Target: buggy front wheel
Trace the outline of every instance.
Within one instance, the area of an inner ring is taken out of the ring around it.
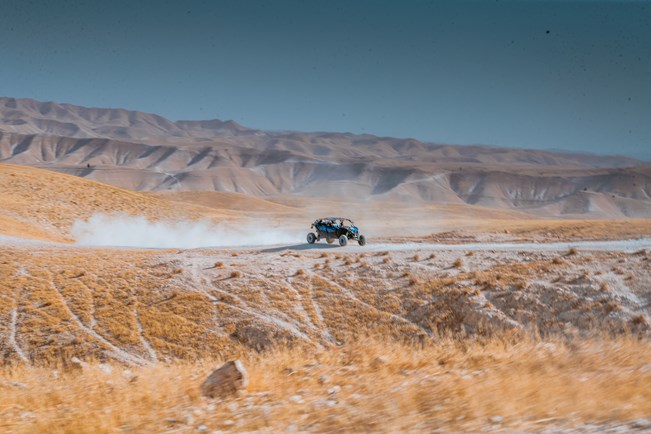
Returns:
[[[366,244],[366,240],[365,236],[361,235],[360,234],[358,241],[359,245],[361,246],[365,246]]]

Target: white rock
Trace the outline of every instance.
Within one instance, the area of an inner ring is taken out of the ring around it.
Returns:
[[[29,411],[25,411],[20,413],[20,418],[23,419],[29,419],[33,420],[37,418],[36,417],[35,413]]]
[[[299,395],[294,395],[289,398],[290,403],[291,402],[296,403],[302,403],[303,401],[302,397]]]
[[[643,366],[642,366],[639,370],[644,373],[651,372],[651,364],[647,364]]]
[[[341,391],[341,386],[336,385],[332,387],[330,387],[327,391],[330,396],[331,395],[335,394]]]
[[[76,357],[72,357],[70,360],[71,364],[80,368],[84,369],[89,367],[89,364],[83,361]]]
[[[543,350],[549,353],[555,353],[557,349],[556,345],[552,343],[543,343],[541,347]]]
[[[494,416],[489,419],[491,423],[497,424],[501,424],[503,422],[504,418],[501,416]]]
[[[8,387],[12,387],[22,389],[26,389],[28,388],[26,384],[15,381],[2,381],[1,383],[0,381],[0,386]]]
[[[642,419],[637,419],[631,422],[631,427],[642,429],[651,427],[651,420],[640,418]]]

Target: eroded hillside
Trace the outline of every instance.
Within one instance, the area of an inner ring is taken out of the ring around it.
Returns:
[[[456,146],[420,142],[416,140],[336,133],[270,132],[246,128],[229,121],[171,121],[156,115],[117,109],[102,109],[0,97],[0,161],[41,167],[138,191],[208,191],[235,192],[264,197],[292,194],[307,197],[342,197],[398,201],[404,203],[474,204],[505,209],[518,209],[545,216],[644,217],[651,215],[651,170],[649,164],[631,158],[477,146]]]
[[[43,364],[77,357],[137,364],[206,357],[227,357],[252,350],[261,351],[277,346],[326,347],[352,341],[367,335],[423,343],[445,334],[478,335],[507,330],[533,330],[552,335],[631,331],[648,333],[651,274],[650,255],[645,250],[634,253],[598,252],[435,251],[426,250],[364,253],[294,251],[282,249],[252,250],[127,251],[119,249],[27,248],[14,247],[0,250],[0,280],[5,285],[0,299],[0,351],[5,363],[25,362]]]

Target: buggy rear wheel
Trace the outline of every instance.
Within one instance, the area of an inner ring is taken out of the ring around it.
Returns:
[[[307,242],[310,244],[314,244],[316,240],[316,235],[314,233],[310,232],[307,236]]]
[[[348,239],[346,235],[341,235],[339,238],[339,245],[342,246],[342,247],[347,245]]]

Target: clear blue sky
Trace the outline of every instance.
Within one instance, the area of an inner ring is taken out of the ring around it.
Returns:
[[[415,138],[439,143],[479,144],[624,154],[651,159],[651,2],[532,1],[426,1],[338,0],[318,1],[80,1],[0,0],[0,95],[105,107],[120,107],[157,113],[172,119],[231,119],[251,127],[276,130],[343,131]]]

